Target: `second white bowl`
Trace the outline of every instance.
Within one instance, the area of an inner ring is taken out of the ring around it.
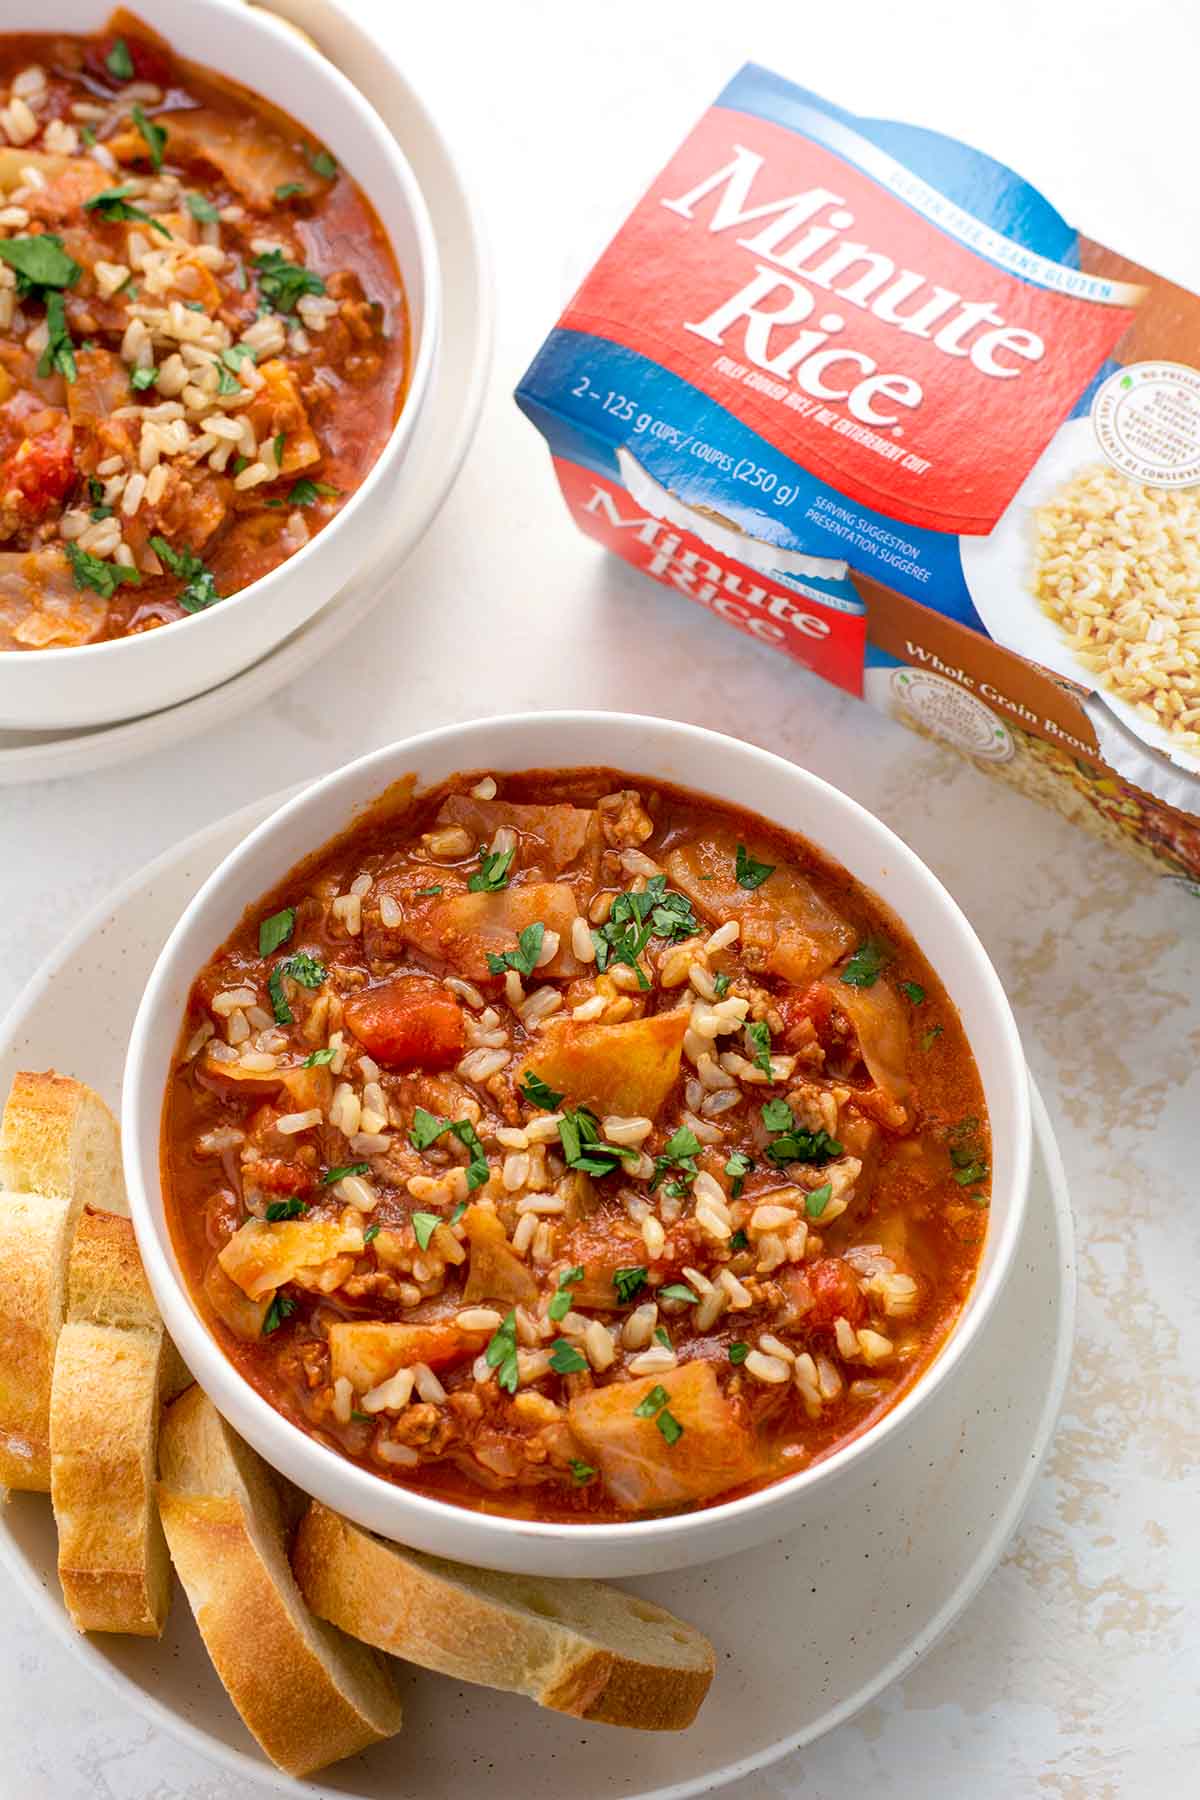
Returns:
[[[410,379],[403,410],[376,464],[339,514],[304,548],[272,572],[214,607],[154,631],[72,649],[0,652],[0,729],[67,729],[131,719],[200,694],[260,660],[328,602],[379,547],[405,481],[405,457],[434,380],[440,308],[440,274],[436,243],[424,199],[402,150],[371,106],[331,62],[271,14],[237,0],[156,0],[153,24],[180,55],[239,81],[281,108],[318,135],[371,201],[394,250],[409,308],[411,336]],[[4,30],[91,33],[102,29],[111,10],[106,0],[7,0]]]

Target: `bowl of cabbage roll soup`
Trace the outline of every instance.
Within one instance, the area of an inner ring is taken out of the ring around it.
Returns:
[[[260,827],[198,893],[160,956],[136,1023],[127,1071],[124,1134],[135,1223],[160,1306],[190,1366],[237,1428],[295,1482],[369,1527],[411,1544],[503,1568],[632,1574],[734,1550],[798,1522],[812,1493],[904,1449],[906,1422],[962,1361],[1006,1274],[1026,1197],[1030,1126],[1023,1060],[1002,988],[970,926],[929,870],[874,817],[820,780],[764,751],[687,726],[617,715],[559,714],[455,726],[376,753],[319,783]]]
[[[178,702],[251,665],[330,599],[376,550],[404,478],[404,458],[429,390],[436,348],[438,261],[424,202],[398,144],[356,89],[296,31],[241,0],[159,0],[151,20],[74,0],[46,8],[15,0],[0,32],[0,727],[61,727],[110,722]]]

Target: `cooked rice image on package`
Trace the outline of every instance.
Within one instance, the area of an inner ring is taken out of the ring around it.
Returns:
[[[1033,592],[1044,612],[1058,624],[1085,670],[1191,751],[1200,750],[1200,490],[1168,491],[1136,482],[1106,465],[1094,465],[1078,473],[1035,513],[1037,530]]]

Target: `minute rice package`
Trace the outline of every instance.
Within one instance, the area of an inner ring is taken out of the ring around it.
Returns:
[[[917,127],[855,116],[753,64],[737,74],[653,183],[583,282],[520,383],[516,400],[549,443],[562,492],[580,528],[638,568],[819,674],[1135,850],[1171,877],[1200,879],[1200,299],[1070,228],[1040,193],[1002,165],[958,142]]]

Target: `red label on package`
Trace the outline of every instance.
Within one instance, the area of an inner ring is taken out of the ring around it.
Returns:
[[[1030,280],[991,260],[987,229],[943,229],[920,209],[827,147],[769,120],[719,106],[707,113],[598,261],[559,323],[635,351],[689,382],[815,477],[866,506],[898,521],[961,535],[990,532],[1056,429],[1104,363],[1134,318],[1132,293],[1112,303],[1070,292],[1071,270],[1053,269],[1056,286],[1037,279],[1038,257],[1029,253]]]
[[[861,698],[866,636],[865,608],[833,607],[801,583],[787,587],[720,555],[697,537],[639,509],[625,488],[558,456],[553,460],[562,493],[579,528],[636,568],[694,600],[756,640],[782,650],[800,664],[856,696]]]

